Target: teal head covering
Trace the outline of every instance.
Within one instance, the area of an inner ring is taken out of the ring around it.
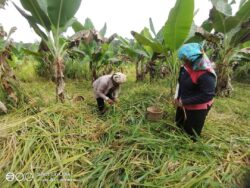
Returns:
[[[204,52],[202,46],[198,43],[188,43],[186,44],[185,44],[179,49],[178,54],[178,58],[181,60],[187,60],[191,63],[192,67],[192,69],[196,71],[199,70],[207,70],[214,73],[214,71],[212,65],[212,64],[209,59]]]
[[[189,44],[185,44],[179,49],[178,54],[178,56],[180,60],[187,60],[193,64],[194,63],[198,61],[203,56],[203,52],[202,47],[199,43],[187,43]]]

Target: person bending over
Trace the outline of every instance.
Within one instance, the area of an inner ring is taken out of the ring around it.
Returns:
[[[126,82],[126,75],[122,73],[118,72],[110,75],[104,75],[95,80],[93,83],[94,94],[97,102],[98,108],[101,114],[104,114],[105,112],[105,101],[111,105],[115,102],[117,101],[118,96],[120,92],[120,85]]]

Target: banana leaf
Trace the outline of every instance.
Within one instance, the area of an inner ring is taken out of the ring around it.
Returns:
[[[73,29],[75,33],[85,30],[85,28],[79,21],[75,19],[72,25],[72,29]]]
[[[243,43],[241,47],[242,48],[250,48],[250,41],[246,41],[248,42]]]
[[[246,1],[249,1],[247,0],[241,0],[239,6],[240,7],[242,7]]]
[[[25,17],[27,21],[28,21],[30,25],[34,30],[37,34],[38,35],[42,38],[46,40],[47,40],[48,37],[47,36],[38,26],[38,21],[37,23],[33,16],[28,15],[28,14],[21,9],[13,2],[13,4],[15,7],[23,17]]]
[[[241,29],[236,33],[235,34],[232,38],[230,42],[230,46],[231,44],[234,48],[235,47],[240,44],[242,44],[246,42],[250,41],[250,28],[244,28],[246,29]]]
[[[155,37],[157,36],[156,32],[155,31],[154,25],[152,19],[153,18],[149,18],[149,20],[150,28]]]
[[[196,34],[198,28],[195,24],[194,22],[193,22],[188,36],[186,41],[184,42],[186,43],[190,43],[194,42],[199,43],[203,41],[204,40],[201,36]]]
[[[144,56],[142,57],[150,58],[148,54],[146,54],[148,53],[140,49],[135,49],[131,47],[125,46],[122,45],[121,47],[125,52],[125,53],[129,55],[130,57],[135,58],[139,56]]]
[[[146,27],[144,27],[144,28],[141,32],[142,35],[147,38],[153,41],[154,40],[151,34],[150,33],[149,29]]]
[[[90,29],[91,30],[95,29],[94,25],[90,18],[86,18],[85,20],[84,27],[86,29]]]
[[[133,58],[137,56],[137,54],[134,50],[134,49],[131,48],[126,46],[121,45],[121,47],[125,52],[127,54],[131,57]]]
[[[25,9],[31,13],[31,15],[28,14],[24,11],[14,4],[17,9],[28,21],[30,25],[35,31],[39,36],[46,40],[47,36],[41,30],[38,25],[40,25],[48,32],[52,30],[57,35],[66,30],[69,26],[73,24],[73,20],[72,19],[74,15],[77,11],[80,6],[81,0],[73,0],[69,1],[65,0],[43,0],[37,1],[39,0],[20,0],[22,5]]]
[[[150,58],[148,54],[144,51],[139,49],[136,49],[135,51],[138,55],[148,58]]]
[[[106,33],[107,29],[107,24],[105,23],[103,27],[100,31],[101,32],[99,32],[102,37],[104,37]]]
[[[0,53],[4,51],[5,49],[5,39],[4,41],[1,37],[0,40]]]
[[[209,16],[209,20],[211,20],[213,25],[213,28],[218,32],[226,33],[226,24],[225,26],[226,15],[219,11],[214,7],[210,10]]]
[[[240,8],[238,12],[237,12],[235,16],[227,18],[225,22],[226,28],[227,30],[225,31],[228,31],[242,24],[242,23],[247,21],[250,17],[250,2],[249,0],[243,4]]]
[[[201,27],[205,30],[209,32],[211,32],[213,28],[213,24],[210,20],[206,20],[202,23]]]
[[[44,11],[45,10],[43,7],[43,10],[40,6],[41,2],[39,5],[38,0],[20,0],[21,4],[22,4],[23,8],[30,12],[35,22],[42,26],[43,27],[48,31],[52,30],[51,29],[51,26],[50,19]],[[46,0],[41,0],[44,1]],[[57,8],[58,10],[58,7]]]
[[[161,43],[163,43],[164,39],[164,35],[163,30],[164,32],[164,27],[162,27],[159,31],[156,36],[156,40]]]
[[[164,35],[164,39],[165,45],[169,47],[172,51],[176,51],[184,42],[188,36],[193,21],[194,11],[194,0],[177,0],[175,6],[170,12],[167,22],[165,24],[163,33]]]
[[[137,33],[138,32],[131,31],[131,33],[135,39],[136,39],[138,43],[142,44],[142,45],[151,47],[153,51],[159,53],[163,53],[163,49],[162,44],[159,43],[155,41],[153,41],[147,38],[141,34]]]
[[[24,54],[29,55],[31,55],[37,58],[42,58],[43,56],[41,53],[30,50],[25,48],[21,48],[21,50]]]
[[[209,19],[212,21],[214,29],[219,32],[226,33],[242,24],[243,22],[247,21],[250,17],[250,1],[247,1],[241,6],[239,10],[236,14],[235,16],[229,16],[229,17],[215,7],[212,8],[210,12]]]
[[[232,8],[228,1],[229,0],[210,0],[215,8],[224,14],[228,16],[231,16],[232,14]]]
[[[81,0],[47,0],[47,10],[49,18],[55,28],[56,27],[58,30],[61,26],[62,27],[67,24],[67,23],[75,14],[79,8],[81,3]]]

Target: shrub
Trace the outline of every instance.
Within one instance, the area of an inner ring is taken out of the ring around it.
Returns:
[[[90,72],[88,67],[88,63],[86,62],[81,62],[77,60],[69,60],[65,62],[65,71],[64,73],[66,78],[75,79],[84,79],[89,80],[90,78]]]
[[[37,77],[37,75],[35,67],[37,66],[37,62],[33,61],[29,61],[24,64],[18,65],[18,68],[17,66],[15,73],[16,71],[17,78],[21,80],[22,81],[26,82],[30,82],[34,81]]]
[[[51,79],[53,76],[53,68],[52,63],[43,61],[38,61],[38,62],[35,67],[36,72],[38,76],[40,76],[44,78]]]
[[[237,67],[235,70],[233,75],[235,80],[242,82],[249,82],[250,78],[250,62],[247,62],[242,65]]]

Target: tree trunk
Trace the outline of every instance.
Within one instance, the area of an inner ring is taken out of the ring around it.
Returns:
[[[55,73],[56,89],[56,100],[59,101],[64,102],[65,97],[64,94],[65,85],[64,78],[64,62],[63,58],[59,57],[56,57],[55,62],[54,60],[55,69]]]
[[[228,64],[222,63],[223,64],[218,64],[216,68],[217,76],[218,76],[217,80],[217,84],[216,93],[218,96],[227,97],[231,96],[233,89],[231,82],[231,78],[232,68]]]
[[[136,81],[138,81],[139,75],[139,61],[136,61]]]
[[[141,70],[140,68],[141,74],[141,81],[144,81],[147,69],[146,65],[144,64],[142,63],[144,62],[140,62],[141,66]]]
[[[92,78],[92,82],[94,82],[97,78],[98,77],[97,74],[95,66],[93,65],[93,61],[90,61],[89,64],[89,68],[91,72],[92,76],[91,74]]]
[[[141,69],[140,65],[141,65],[140,61],[137,61],[136,64],[136,81],[142,81],[143,80],[141,70],[139,69]]]
[[[156,70],[157,72],[156,68],[156,65],[154,61],[149,61],[147,65],[147,67],[149,72],[150,78],[150,82],[153,82],[155,80],[156,76]]]
[[[97,73],[95,67],[92,71],[92,77],[93,81],[97,79],[98,78]]]
[[[138,60],[136,63],[136,81],[143,81],[145,76],[144,71],[144,67],[142,62],[140,61],[142,60]]]

